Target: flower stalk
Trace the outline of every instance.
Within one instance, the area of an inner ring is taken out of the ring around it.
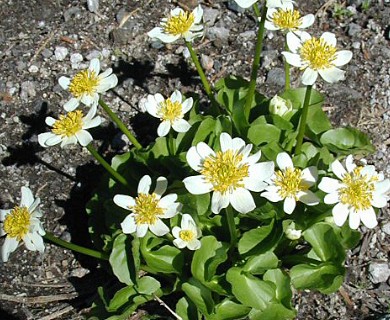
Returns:
[[[291,83],[290,76],[290,66],[285,57],[283,58],[284,62],[285,80],[285,91],[289,90],[290,88],[290,81]],[[287,39],[285,45],[285,50],[288,51]]]
[[[303,107],[302,108],[302,112],[299,124],[298,134],[296,140],[297,142],[295,148],[295,153],[296,155],[300,154],[304,136],[305,131],[306,127],[307,118],[310,100],[312,88],[312,85],[307,85],[306,90]]]
[[[101,252],[78,245],[63,240],[53,235],[52,233],[46,232],[46,234],[42,237],[46,240],[62,247],[76,252],[96,258],[102,260],[108,260],[109,256],[105,253]]]
[[[232,207],[230,206],[229,206],[225,208],[227,220],[228,226],[228,227],[231,240],[230,242],[231,248],[234,248],[236,246],[237,240],[237,232],[234,220],[234,212]]]
[[[133,144],[135,148],[139,150],[142,149],[142,146],[135,137],[127,128],[124,124],[119,118],[110,108],[104,101],[100,99],[99,104],[113,121],[118,127],[127,137],[132,144]]]
[[[252,68],[250,81],[244,109],[246,119],[250,119],[249,118],[250,111],[254,97],[256,85],[256,81],[259,67],[260,67],[260,61],[263,44],[264,33],[265,29],[264,25],[266,20],[267,10],[268,9],[266,5],[264,5],[261,12],[259,27],[257,35],[257,40]],[[258,8],[256,4],[254,4],[253,7],[255,11],[256,15],[258,15]]]
[[[104,159],[91,144],[87,144],[86,148],[97,161],[107,170],[114,180],[115,180],[123,185],[127,187],[129,187],[128,183],[125,178],[113,169],[108,162],[104,160]]]

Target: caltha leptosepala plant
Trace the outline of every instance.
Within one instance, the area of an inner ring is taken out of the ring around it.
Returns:
[[[191,11],[174,7],[148,34],[151,42],[184,44],[203,86],[205,106],[200,111],[198,95],[180,92],[178,88],[168,94],[164,90],[145,96],[142,102],[142,110],[161,122],[149,130],[156,130],[156,139],[148,145],[141,145],[135,136],[103,100],[102,95],[117,85],[117,79],[110,68],[100,74],[100,60],[92,59],[89,68],[69,77],[61,77],[58,82],[71,96],[58,117],[45,119],[50,131],[38,135],[38,141],[44,147],[80,145],[88,150],[107,171],[86,209],[90,222],[90,232],[95,248],[86,248],[60,240],[42,227],[39,201],[27,187],[22,187],[21,203],[12,210],[1,210],[1,235],[6,237],[2,248],[2,260],[6,261],[22,240],[28,250],[44,251],[43,239],[99,259],[114,279],[99,289],[99,296],[90,312],[93,319],[124,319],[157,300],[163,307],[152,308],[150,312],[179,319],[293,319],[297,312],[292,302],[294,292],[306,289],[329,293],[338,290],[344,280],[346,252],[360,242],[360,225],[374,229],[377,225],[377,209],[387,205],[390,182],[362,157],[375,151],[366,135],[353,128],[333,128],[322,108],[324,96],[314,88],[317,81],[335,83],[345,79],[346,71],[339,69],[351,60],[353,52],[338,48],[335,34],[327,31],[318,36],[309,34],[308,29],[314,22],[314,15],[301,15],[298,1],[276,0],[272,1],[234,0],[243,8],[252,8],[258,24],[251,76],[249,81],[239,76],[229,75],[212,84],[202,69],[192,42],[202,40],[205,28],[202,7],[198,6]],[[265,29],[272,30],[285,39],[285,47],[280,49],[285,71],[285,89],[276,96],[267,97],[257,91],[256,84]],[[132,146],[129,152],[115,156],[109,165],[96,150],[89,129],[101,125],[100,107],[128,138]],[[290,79],[291,67],[299,78],[302,87],[292,88]]]

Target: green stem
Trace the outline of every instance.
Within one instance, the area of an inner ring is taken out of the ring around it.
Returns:
[[[307,85],[306,90],[303,107],[302,108],[302,112],[299,124],[299,128],[297,138],[296,137],[297,142],[295,148],[295,155],[296,155],[300,154],[304,136],[306,125],[308,112],[311,93],[312,87],[312,85]]]
[[[199,75],[205,91],[209,98],[214,108],[213,112],[217,114],[219,113],[217,109],[218,105],[215,99],[213,92],[201,65],[197,56],[197,55],[194,50],[192,45],[190,41],[185,41],[185,43],[188,49],[193,62],[194,62],[196,68]]]
[[[43,236],[46,240],[51,242],[62,247],[66,248],[79,253],[103,260],[108,260],[109,256],[105,253],[104,253],[77,245],[70,242],[65,241],[53,235],[52,233],[46,232],[47,233]]]
[[[264,27],[267,11],[267,7],[264,3],[261,14],[258,32],[257,35],[257,40],[253,62],[250,81],[244,109],[246,119],[249,119],[249,115],[254,97],[256,85],[256,81],[259,67],[260,67],[260,61],[263,44],[264,33],[265,29]],[[254,4],[255,13],[256,11],[256,4]]]
[[[284,60],[285,79],[285,90],[286,92],[289,88],[290,90],[290,81],[291,83],[290,76],[290,66],[287,61],[285,57],[283,60]],[[289,49],[288,50],[287,39],[285,45],[285,50],[288,51]]]
[[[229,231],[231,239],[231,248],[234,248],[237,242],[237,232],[234,220],[234,212],[231,206],[230,205],[225,209],[228,225]]]
[[[135,137],[127,128],[124,124],[118,117],[103,100],[99,99],[99,104],[105,111],[117,126],[127,137],[132,144],[133,144],[136,149],[142,149],[142,146]]]
[[[86,146],[86,148],[94,157],[110,174],[116,181],[127,187],[128,187],[128,183],[125,178],[113,169],[104,159],[97,151],[92,145],[91,142],[90,144]]]
[[[176,153],[176,147],[175,143],[176,141],[173,136],[172,130],[171,129],[167,138],[167,143],[168,151],[170,155],[175,155]]]

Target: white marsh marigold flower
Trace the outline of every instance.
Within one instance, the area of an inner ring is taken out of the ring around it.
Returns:
[[[83,146],[87,146],[93,139],[90,133],[86,129],[92,128],[100,125],[102,119],[98,116],[94,117],[98,108],[94,104],[90,109],[86,117],[81,110],[70,111],[65,115],[61,115],[59,119],[57,120],[51,117],[47,117],[45,121],[47,125],[52,126],[51,132],[42,133],[38,135],[38,141],[41,146],[48,147],[61,143],[61,148],[69,144],[75,144],[78,142]]]
[[[156,38],[165,43],[172,43],[180,38],[184,38],[188,42],[192,42],[196,38],[202,36],[203,32],[202,17],[203,19],[203,10],[200,5],[191,12],[184,11],[180,8],[172,9],[168,18],[163,18],[160,23],[161,26],[153,28],[152,30],[148,32],[148,36],[152,38]]]
[[[115,204],[131,212],[124,220],[121,224],[122,231],[126,234],[136,233],[138,237],[144,237],[149,229],[153,233],[157,236],[162,236],[169,232],[169,228],[160,220],[175,216],[181,208],[181,204],[175,201],[177,200],[177,194],[169,194],[163,197],[162,196],[165,192],[167,188],[167,179],[163,177],[157,178],[155,191],[151,194],[149,193],[152,181],[150,176],[144,175],[140,181],[138,187],[138,196],[134,198],[133,196],[119,194],[114,196],[113,200]]]
[[[336,204],[332,210],[333,218],[336,225],[343,226],[349,215],[349,225],[351,229],[358,229],[361,220],[367,228],[373,228],[377,225],[377,221],[375,211],[372,207],[380,208],[385,207],[389,198],[388,193],[390,189],[390,179],[384,179],[383,174],[377,173],[373,165],[367,165],[357,166],[353,161],[352,154],[345,159],[345,167],[337,160],[331,164],[331,168],[337,179],[326,177],[322,179],[318,187],[327,194],[324,199],[325,204]]]
[[[183,214],[181,222],[181,227],[175,226],[172,230],[172,235],[176,238],[173,242],[175,246],[181,249],[182,248],[186,247],[191,250],[196,250],[200,248],[201,244],[198,239],[201,235],[201,231],[196,225],[191,215],[187,214]]]
[[[43,215],[39,209],[40,199],[38,198],[34,199],[32,192],[28,187],[21,187],[21,200],[19,205],[10,210],[0,210],[0,236],[6,236],[2,247],[1,248],[1,260],[4,262],[8,261],[10,253],[16,250],[20,241],[23,241],[27,249],[33,251],[38,251],[42,253],[45,248],[42,236],[46,234],[39,219]]]
[[[284,32],[292,32],[307,28],[314,23],[314,14],[309,14],[302,17],[299,11],[294,9],[292,2],[284,4],[281,8],[270,8],[267,12],[267,17],[264,25],[266,29],[274,31],[275,30],[280,30]]]
[[[302,170],[298,168],[294,168],[291,157],[287,153],[283,152],[278,154],[276,161],[280,170],[276,171],[270,180],[270,184],[261,195],[272,202],[278,202],[284,200],[284,212],[290,214],[295,210],[297,200],[308,205],[316,205],[320,202],[318,198],[309,188],[314,185],[317,179],[317,169],[314,167],[309,167]]]
[[[118,79],[116,75],[112,73],[112,69],[110,68],[100,74],[100,63],[99,59],[95,58],[90,61],[89,68],[78,73],[72,78],[64,77],[65,76],[59,78],[59,83],[62,88],[69,91],[73,97],[69,101],[65,103],[64,108],[67,111],[72,111],[79,106],[80,102],[87,106],[97,105],[99,100],[99,94],[103,93],[115,87],[118,83]]]
[[[213,213],[218,213],[224,208],[231,204],[234,209],[241,213],[247,213],[255,209],[255,204],[250,191],[259,192],[263,190],[267,184],[263,181],[270,178],[273,173],[274,167],[273,162],[267,162],[257,163],[261,156],[260,151],[253,155],[249,155],[252,149],[252,144],[245,145],[244,139],[238,138],[232,139],[230,135],[224,132],[220,136],[220,142],[221,150],[216,152],[211,149],[206,143],[202,142],[190,148],[186,155],[187,161],[191,168],[200,173],[200,175],[188,177],[183,180],[186,188],[192,194],[204,194],[213,191],[211,207]]]
[[[298,67],[303,70],[305,70],[302,76],[302,83],[305,85],[313,85],[315,82],[319,74],[326,82],[333,83],[345,79],[345,71],[341,70],[337,67],[347,64],[352,59],[352,52],[347,50],[336,51],[336,38],[334,34],[326,31],[319,39],[312,37],[306,31],[301,31],[298,36],[291,32],[287,34],[287,44],[291,52],[282,52],[288,63],[293,66]]]
[[[177,132],[187,132],[191,126],[187,121],[183,119],[185,113],[189,111],[192,107],[193,103],[193,99],[189,98],[182,102],[182,96],[179,91],[175,90],[172,94],[170,98],[165,99],[162,95],[158,93],[154,95],[148,95],[147,99],[143,106],[149,114],[161,120],[161,122],[158,128],[157,132],[160,137],[167,135],[171,127]]]

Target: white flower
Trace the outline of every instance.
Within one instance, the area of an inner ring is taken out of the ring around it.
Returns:
[[[299,230],[295,229],[295,223],[293,222],[291,222],[287,227],[285,231],[286,237],[291,240],[298,240],[302,235],[302,230]]]
[[[8,261],[9,255],[14,251],[15,251],[20,241],[23,241],[28,250],[43,252],[45,248],[42,236],[46,234],[39,219],[42,215],[42,214],[38,207],[40,203],[40,199],[38,198],[34,199],[32,192],[28,187],[21,187],[21,201],[19,206],[17,206],[10,210],[0,210],[0,237],[6,236],[2,247],[1,248],[1,260],[4,262]]]
[[[274,8],[281,7],[286,4],[289,3],[293,4],[295,2],[292,0],[267,0],[267,2],[266,4],[268,8]],[[235,1],[240,7],[244,8],[248,8],[258,1],[259,0],[235,0]]]
[[[312,37],[305,31],[300,31],[300,37],[291,32],[287,34],[287,43],[291,52],[282,52],[288,63],[293,66],[298,67],[303,70],[305,70],[302,76],[302,83],[305,85],[313,85],[315,82],[319,74],[326,82],[333,83],[345,79],[345,71],[341,70],[337,67],[347,64],[352,59],[352,52],[347,50],[336,51],[336,38],[334,34],[326,31],[319,39]]]
[[[284,212],[290,214],[295,210],[297,200],[310,206],[319,204],[319,198],[311,191],[307,189],[314,185],[317,179],[317,169],[314,167],[309,167],[302,170],[298,168],[294,168],[291,158],[287,153],[283,152],[278,154],[276,161],[280,170],[275,172],[275,173],[270,180],[270,184],[261,195],[272,202],[278,202],[284,200]]]
[[[130,234],[136,232],[138,237],[144,237],[149,229],[153,233],[158,236],[162,236],[169,232],[169,228],[160,220],[175,216],[181,208],[181,204],[176,202],[177,198],[177,194],[169,194],[163,197],[162,196],[165,192],[167,188],[167,179],[163,177],[157,178],[155,191],[149,195],[149,193],[152,181],[149,175],[144,175],[140,181],[138,187],[138,195],[136,198],[126,195],[119,194],[115,196],[113,200],[115,204],[131,212],[124,220],[121,224],[122,230],[125,234]]]
[[[177,132],[187,132],[191,126],[187,121],[183,119],[185,113],[189,111],[192,107],[193,103],[193,99],[189,98],[182,102],[182,96],[179,91],[175,90],[170,98],[165,99],[162,95],[158,93],[154,95],[148,95],[146,102],[144,104],[146,111],[153,116],[160,119],[161,122],[158,128],[157,132],[160,137],[167,135],[171,127]]]
[[[152,38],[156,38],[165,43],[171,43],[182,37],[188,42],[192,42],[196,38],[202,36],[203,32],[202,17],[203,19],[203,10],[199,4],[191,13],[178,8],[172,9],[168,18],[163,18],[160,23],[161,26],[153,28],[152,30],[148,32],[148,36]]]
[[[196,225],[192,217],[188,214],[183,214],[181,222],[181,227],[175,226],[172,230],[172,235],[176,238],[173,242],[176,247],[181,248],[186,247],[191,250],[196,250],[200,248],[201,244],[198,239],[201,235],[201,231]]]
[[[337,160],[331,164],[331,168],[337,179],[326,177],[322,179],[318,187],[327,194],[324,199],[325,204],[337,204],[333,207],[332,212],[335,224],[339,226],[343,226],[349,215],[349,225],[351,229],[356,229],[360,226],[360,221],[368,228],[374,228],[377,224],[376,215],[373,207],[380,208],[385,207],[389,198],[388,193],[390,189],[390,179],[384,179],[383,174],[377,173],[373,165],[367,165],[357,166],[353,161],[352,154],[345,159],[345,167]]]
[[[64,77],[60,77],[59,82],[60,86],[71,93],[73,97],[63,106],[66,111],[72,111],[79,106],[80,102],[88,106],[97,105],[99,100],[99,94],[103,93],[116,86],[118,82],[118,79],[115,74],[112,74],[112,69],[110,68],[100,74],[100,63],[99,59],[95,58],[90,61],[89,68],[78,73],[72,78]]]
[[[59,119],[57,120],[51,117],[47,117],[45,121],[47,125],[52,126],[51,132],[42,133],[38,135],[38,141],[41,146],[48,147],[61,143],[61,148],[69,144],[75,144],[78,142],[83,146],[87,146],[93,139],[90,133],[86,129],[92,128],[100,125],[102,119],[98,116],[94,117],[97,110],[97,106],[93,104],[85,118],[81,110],[77,110],[69,112],[65,115],[61,115]]]
[[[285,4],[279,8],[270,8],[267,12],[267,17],[264,25],[266,29],[274,31],[275,30],[281,30],[285,32],[293,32],[299,29],[303,29],[307,28],[313,24],[315,19],[313,14],[309,14],[302,17],[301,16],[299,11],[294,9],[293,4],[290,2]]]
[[[274,167],[273,162],[267,162],[257,163],[261,156],[260,151],[253,155],[249,155],[252,149],[252,144],[246,145],[244,141],[240,138],[233,138],[227,133],[220,134],[220,141],[221,151],[214,152],[206,143],[202,142],[190,148],[186,155],[187,161],[191,168],[200,173],[200,175],[188,177],[183,180],[185,186],[190,193],[195,194],[204,194],[213,191],[211,207],[213,213],[218,213],[224,208],[231,204],[235,210],[241,213],[246,213],[255,209],[255,204],[250,191],[259,192],[263,190],[267,185],[264,181],[270,178],[273,173]]]
[[[282,98],[277,95],[276,95],[270,100],[269,109],[270,113],[273,114],[278,115],[281,117],[286,116],[289,114],[293,115],[293,107],[291,101],[287,99],[287,100]]]

